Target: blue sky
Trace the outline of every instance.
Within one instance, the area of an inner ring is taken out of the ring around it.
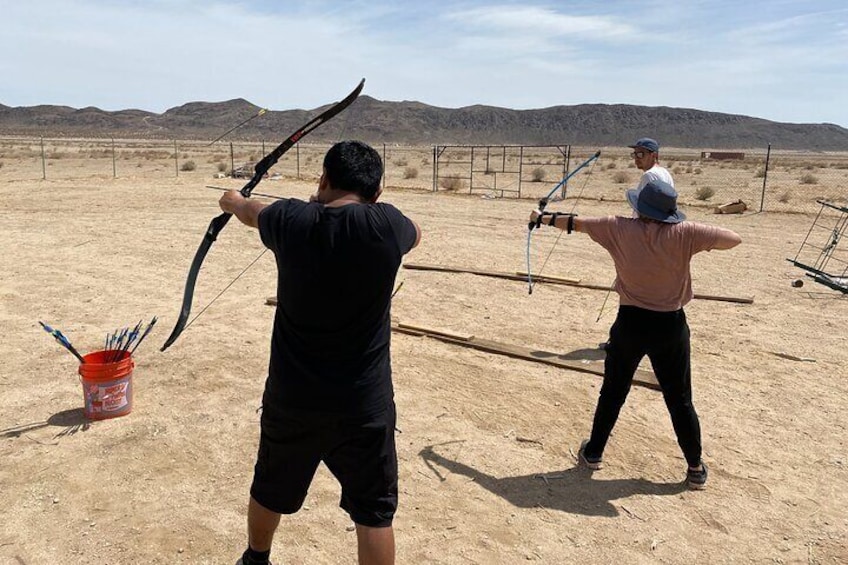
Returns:
[[[239,97],[271,109],[313,108],[343,97],[363,76],[367,79],[364,93],[382,100],[410,100],[451,108],[480,104],[522,109],[586,103],[618,103],[689,108],[753,116],[783,122],[848,124],[848,69],[848,4],[844,0],[700,1],[539,1],[275,0],[0,0],[3,22],[0,37],[0,103],[10,106],[53,104],[114,110],[134,108],[157,112],[192,101],[221,101]]]

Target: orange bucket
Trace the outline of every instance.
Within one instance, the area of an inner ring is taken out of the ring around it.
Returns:
[[[129,352],[122,352],[117,361],[108,361],[115,355],[115,351],[97,351],[83,356],[85,362],[80,364],[79,373],[84,395],[84,413],[86,418],[93,420],[101,420],[125,415],[131,413],[133,396],[132,383],[132,374],[134,367],[134,362]]]

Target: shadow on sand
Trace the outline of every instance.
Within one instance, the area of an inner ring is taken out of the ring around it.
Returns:
[[[54,439],[65,436],[72,435],[78,432],[87,431],[91,425],[90,421],[85,418],[83,408],[77,408],[62,411],[52,415],[45,421],[18,425],[0,431],[0,437],[7,438],[16,438],[28,432],[51,426],[63,428],[53,436]]]
[[[595,516],[612,517],[619,515],[619,510],[611,501],[637,495],[676,495],[686,490],[685,482],[669,483],[657,483],[644,479],[622,479],[600,480],[594,478],[592,471],[577,466],[564,470],[511,477],[497,478],[436,453],[433,446],[428,446],[419,453],[425,463],[442,482],[447,478],[440,470],[468,477],[482,487],[518,507],[525,508],[541,507],[576,514]]]

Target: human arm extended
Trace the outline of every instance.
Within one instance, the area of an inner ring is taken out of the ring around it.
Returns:
[[[232,190],[223,194],[219,201],[219,205],[223,211],[235,215],[240,221],[246,225],[254,228],[258,228],[258,219],[259,213],[268,205],[257,200],[245,198],[239,191]]]
[[[571,231],[580,231],[578,227],[579,220],[576,215],[567,213],[559,213],[541,212],[537,209],[532,212],[530,218],[531,224],[548,225],[571,233]],[[538,220],[541,216],[541,222]]]
[[[741,237],[736,233],[728,229],[715,227],[717,231],[716,240],[713,249],[724,250],[732,249],[741,243]]]

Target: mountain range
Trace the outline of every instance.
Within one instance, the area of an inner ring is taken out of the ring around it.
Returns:
[[[343,137],[360,139],[373,143],[425,144],[530,145],[571,144],[585,146],[622,146],[642,136],[654,137],[667,147],[726,149],[763,148],[770,144],[777,149],[817,151],[848,151],[848,129],[834,124],[806,124],[784,123],[746,116],[682,108],[608,104],[561,105],[542,109],[520,110],[478,105],[454,109],[436,107],[413,101],[381,101],[363,94],[354,104],[328,124],[310,134],[309,141],[329,142]],[[20,136],[210,140],[259,112],[261,108],[242,98],[221,102],[190,102],[159,114],[136,109],[106,111],[93,107],[77,109],[65,106],[47,105],[11,107],[0,104],[0,136]],[[298,109],[266,112],[229,135],[228,139],[251,140],[280,140],[325,107],[309,110]]]

